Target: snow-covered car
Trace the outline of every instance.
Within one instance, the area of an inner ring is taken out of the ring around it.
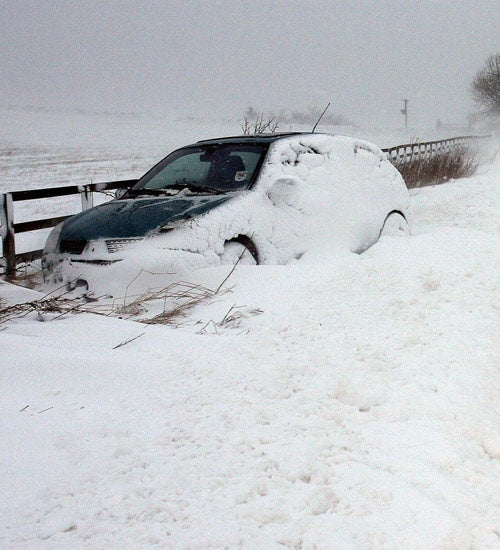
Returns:
[[[410,225],[409,195],[402,177],[377,146],[354,138],[324,134],[288,133],[231,137],[201,141],[174,151],[158,163],[120,197],[71,217],[55,228],[48,237],[42,259],[45,278],[67,283],[78,280],[91,288],[112,266],[113,276],[139,269],[168,273],[233,263],[280,264],[328,256],[327,249],[341,248],[359,253],[370,247],[385,233],[407,233]]]

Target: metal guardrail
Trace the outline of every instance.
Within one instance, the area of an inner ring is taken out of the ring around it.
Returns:
[[[14,222],[14,202],[81,194],[82,211],[93,206],[94,193],[109,191],[129,187],[136,183],[138,179],[132,179],[79,186],[69,186],[20,191],[0,194],[0,234],[3,249],[0,263],[4,268],[4,273],[7,279],[12,279],[15,275],[17,263],[33,261],[41,257],[42,250],[35,250],[23,253],[16,253],[15,234],[53,227],[71,216],[65,216],[48,218],[18,223]],[[445,152],[455,147],[472,143],[476,141],[492,138],[490,136],[462,136],[445,140],[399,145],[382,150],[388,155],[389,160],[401,160],[407,163],[414,159],[428,157],[441,152]]]

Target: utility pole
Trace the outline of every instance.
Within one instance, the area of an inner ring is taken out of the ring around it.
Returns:
[[[404,103],[404,109],[401,110],[401,113],[404,115],[405,119],[405,131],[409,130],[408,129],[408,107],[409,99],[403,99]]]

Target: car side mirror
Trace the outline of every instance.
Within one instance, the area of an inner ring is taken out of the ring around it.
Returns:
[[[115,199],[120,199],[124,197],[128,190],[128,188],[120,188],[116,190],[114,194]]]
[[[281,177],[274,181],[267,193],[268,197],[274,206],[280,207],[281,206],[293,206],[295,202],[296,189],[298,182],[298,178],[294,177]]]

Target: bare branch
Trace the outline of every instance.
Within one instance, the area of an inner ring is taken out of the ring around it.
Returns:
[[[246,116],[241,125],[241,127],[244,135],[271,133],[276,132],[279,126],[279,120],[274,116],[270,115],[266,117],[264,113],[260,113],[256,118],[253,124]]]

